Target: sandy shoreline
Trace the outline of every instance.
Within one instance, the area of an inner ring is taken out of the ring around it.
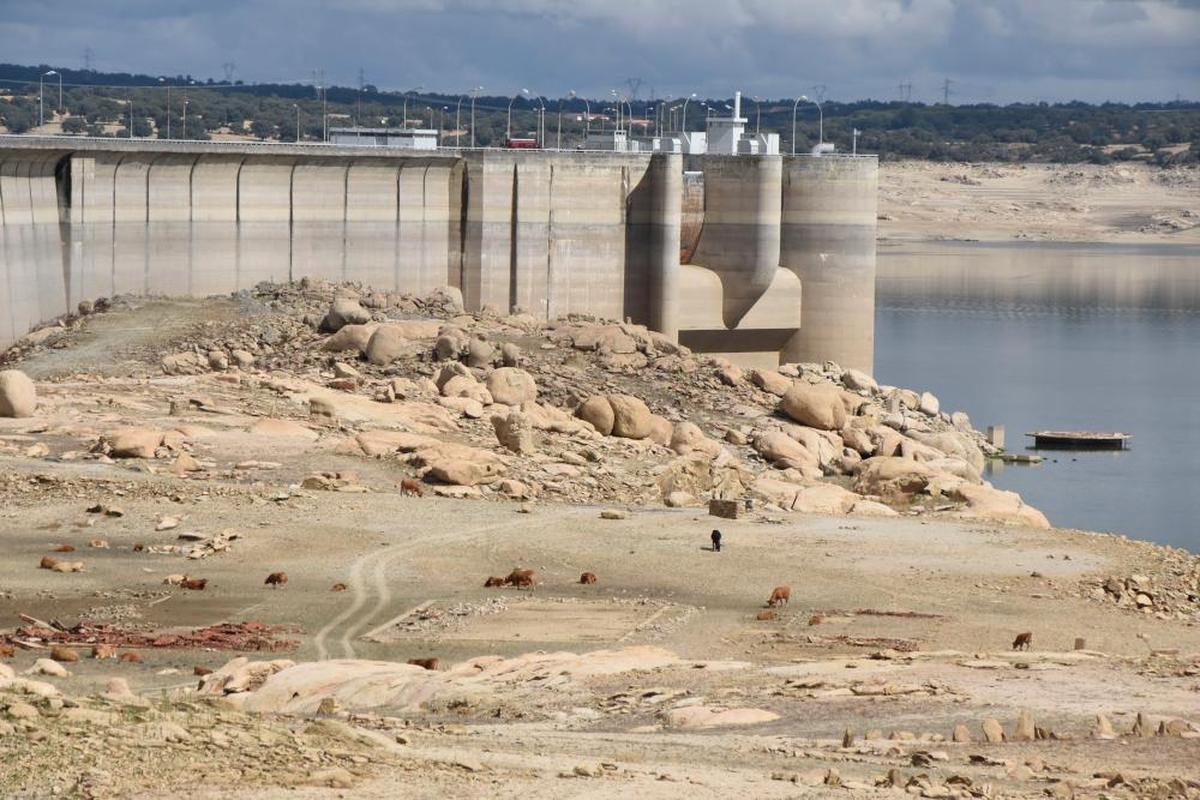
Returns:
[[[881,163],[879,186],[879,240],[886,241],[957,240],[1200,244],[1200,168],[1162,169],[1141,164],[1106,165],[1008,164],[948,164],[920,161]]]

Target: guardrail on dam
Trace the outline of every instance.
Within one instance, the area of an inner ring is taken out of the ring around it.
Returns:
[[[446,284],[461,288],[468,308],[522,309],[547,318],[575,312],[644,323],[702,351],[757,365],[830,359],[868,371],[872,368],[877,164],[873,157],[689,156],[699,172],[684,172],[681,154],[478,150],[444,150],[428,153],[365,147],[0,136],[0,346],[5,346],[39,323],[74,309],[80,299],[123,294],[210,295],[304,277],[360,281],[378,289],[422,294]]]

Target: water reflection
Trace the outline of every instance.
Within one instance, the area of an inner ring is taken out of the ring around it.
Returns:
[[[1139,310],[1200,311],[1200,246],[1043,243],[923,243],[896,245],[884,243],[879,247],[878,303],[895,308],[937,308],[941,310],[1050,310],[1067,313]]]
[[[1200,457],[1200,356],[1200,247],[977,245],[955,243],[880,248],[875,370],[881,382],[933,390],[946,408],[967,410],[976,427],[1004,424],[1010,451],[1034,452],[1023,433],[1039,429],[1125,430],[1134,436],[1125,451],[1036,451],[1046,459],[1041,465],[992,464],[988,476],[997,486],[1017,491],[1059,526],[1118,531],[1200,551]]]

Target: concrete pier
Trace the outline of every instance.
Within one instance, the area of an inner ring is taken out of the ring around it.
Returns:
[[[263,280],[325,279],[359,281],[376,289],[424,294],[443,284],[461,288],[468,309],[522,310],[545,319],[576,312],[643,323],[702,352],[720,353],[748,364],[831,359],[870,370],[873,327],[875,159],[691,156],[686,181],[680,154],[481,150],[421,152],[361,147],[0,136],[0,347],[43,321],[74,309],[79,300],[124,293],[205,295],[246,289]]]

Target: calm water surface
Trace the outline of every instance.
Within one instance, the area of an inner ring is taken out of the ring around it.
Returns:
[[[1017,491],[1059,526],[1119,532],[1200,552],[1200,245],[1150,245],[920,243],[879,246],[876,370],[880,382],[934,391],[945,409],[968,411],[976,428],[998,423],[1006,427],[1009,451],[1024,451],[1032,443],[1022,434],[1039,429],[1119,430],[1134,434],[1130,449],[1123,452],[1041,451],[1047,461],[1037,466],[998,465],[987,476],[998,487]]]

